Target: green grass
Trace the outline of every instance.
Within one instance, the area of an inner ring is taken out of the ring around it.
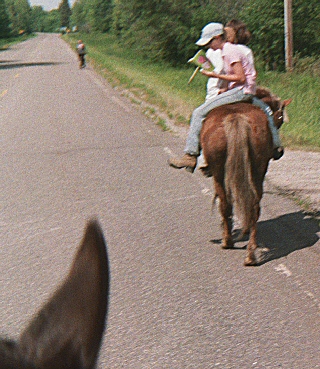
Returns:
[[[288,106],[289,122],[282,126],[281,131],[285,144],[290,147],[303,148],[316,150],[320,150],[320,77],[314,77],[307,73],[298,74],[294,73],[281,73],[269,72],[260,76],[261,84],[266,85],[279,96],[284,99],[289,98],[293,99],[292,103]]]
[[[206,78],[200,74],[196,76],[192,83],[188,85],[188,80],[195,69],[189,65],[184,68],[175,68],[162,63],[153,63],[140,57],[136,52],[123,48],[116,38],[109,35],[101,34],[71,34],[63,38],[74,47],[77,39],[82,38],[87,45],[89,61],[94,65],[95,69],[103,75],[112,85],[130,92],[131,98],[133,102],[143,101],[150,105],[149,112],[152,111],[151,115],[155,116],[157,112],[164,114],[176,124],[188,124],[192,110],[204,101],[206,87]],[[309,73],[283,73],[258,71],[258,84],[269,88],[283,99],[293,98],[292,102],[287,109],[290,121],[281,127],[281,133],[284,144],[288,147],[301,149],[320,150],[320,76],[313,76]],[[166,127],[163,117],[155,119],[161,126]]]
[[[0,51],[8,49],[10,46],[11,45],[24,41],[32,37],[35,37],[34,33],[30,35],[25,35],[14,37],[2,39],[0,39]]]

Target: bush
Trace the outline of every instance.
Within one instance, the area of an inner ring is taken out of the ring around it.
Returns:
[[[320,61],[319,57],[313,56],[309,57],[299,58],[297,55],[294,60],[294,72],[297,73],[307,73],[315,77],[320,77]]]

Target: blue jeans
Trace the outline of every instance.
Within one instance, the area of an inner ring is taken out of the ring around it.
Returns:
[[[220,106],[233,103],[240,102],[250,102],[254,96],[250,94],[245,94],[242,89],[235,88],[225,92],[206,102],[194,110],[191,117],[189,133],[188,134],[186,146],[184,151],[191,155],[198,156],[200,151],[200,133],[202,126],[203,121],[211,110]]]
[[[278,130],[274,122],[273,113],[270,107],[265,103],[261,100],[254,96],[252,100],[252,104],[260,108],[264,111],[267,116],[269,125],[269,128],[271,132],[273,140],[273,148],[277,148],[281,146],[281,143]]]

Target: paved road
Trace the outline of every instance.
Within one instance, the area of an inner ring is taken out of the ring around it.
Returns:
[[[170,133],[164,133],[106,84],[90,69],[78,70],[76,56],[57,35],[42,35],[0,53],[1,160],[0,195],[1,207],[0,276],[0,324],[2,332],[15,337],[67,272],[87,219],[93,215],[98,216],[105,231],[109,249],[112,272],[112,288],[108,327],[101,353],[99,368],[163,369],[212,368],[234,369],[265,368],[303,369],[320,367],[320,315],[319,261],[320,257],[319,226],[315,221],[301,212],[299,207],[286,198],[277,195],[272,186],[267,185],[259,227],[259,249],[263,262],[256,268],[243,268],[245,242],[238,244],[239,250],[222,250],[219,245],[220,237],[219,217],[216,210],[211,214],[211,180],[167,167],[166,161],[170,153],[179,154],[185,144],[181,138]]]
[[[319,217],[320,211],[320,152],[309,152],[289,150],[285,150],[285,155],[277,162],[271,160],[267,176],[267,180],[281,192],[289,194],[298,200],[302,204],[306,206]]]

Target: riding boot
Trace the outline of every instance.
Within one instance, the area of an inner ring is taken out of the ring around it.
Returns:
[[[281,146],[274,148],[273,151],[273,158],[274,160],[278,160],[283,156],[284,152],[284,148]]]
[[[187,153],[183,155],[184,156],[180,159],[178,159],[172,158],[168,160],[169,165],[177,169],[185,168],[187,171],[193,173],[196,167],[197,163],[197,155],[191,155]]]

